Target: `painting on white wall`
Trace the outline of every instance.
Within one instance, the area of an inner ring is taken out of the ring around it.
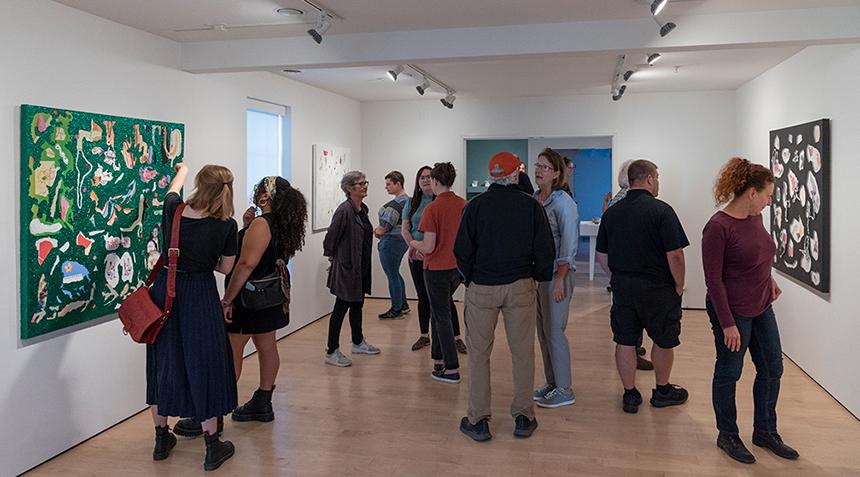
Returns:
[[[770,208],[772,236],[777,249],[774,266],[777,270],[798,280],[808,287],[823,293],[829,293],[830,289],[830,125],[828,118],[777,130],[770,131],[770,165],[775,178],[775,189]]]
[[[313,148],[313,203],[312,230],[316,232],[327,229],[336,208],[344,201],[345,197],[340,187],[340,182],[344,174],[350,170],[350,149],[346,148],[315,144]]]

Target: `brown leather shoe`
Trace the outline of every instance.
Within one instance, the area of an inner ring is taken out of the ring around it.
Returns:
[[[415,351],[430,345],[432,343],[431,342],[429,338],[421,335],[411,347],[412,351]]]
[[[456,339],[455,344],[456,349],[459,353],[464,355],[468,354],[466,345],[465,344],[462,339]]]

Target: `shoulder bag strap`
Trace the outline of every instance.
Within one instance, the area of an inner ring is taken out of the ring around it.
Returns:
[[[182,213],[186,205],[185,203],[181,203],[175,210],[172,225],[170,246],[168,250],[168,272],[167,285],[164,314],[166,320],[170,315],[174,298],[176,294],[175,285],[178,261],[180,253],[179,246],[179,237],[181,218]]]

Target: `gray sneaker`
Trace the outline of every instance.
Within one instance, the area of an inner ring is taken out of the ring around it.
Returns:
[[[544,397],[548,393],[555,389],[555,386],[548,384],[544,384],[536,390],[534,391],[533,396],[533,401],[538,401]]]
[[[565,390],[558,388],[554,388],[542,398],[537,400],[536,404],[540,407],[547,408],[555,408],[575,404],[575,395],[571,387]]]
[[[344,355],[338,348],[332,354],[326,354],[325,363],[333,366],[342,367],[346,367],[351,366],[352,362],[349,358]]]
[[[376,355],[381,353],[380,349],[375,347],[364,340],[361,344],[357,345],[353,344],[352,347],[352,354],[361,354]]]

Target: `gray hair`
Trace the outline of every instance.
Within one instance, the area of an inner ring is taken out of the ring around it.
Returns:
[[[623,189],[625,188],[629,188],[630,184],[629,185],[628,171],[629,167],[633,160],[628,160],[623,163],[619,172],[618,177],[618,183],[619,187]]]
[[[353,186],[355,183],[360,181],[366,178],[366,175],[362,171],[353,170],[355,171],[350,171],[344,174],[340,184],[342,190],[349,199],[350,196],[349,191],[349,187]]]
[[[506,176],[497,178],[491,176],[489,179],[492,184],[497,184],[503,186],[507,186],[513,184],[517,184],[520,172],[518,167],[514,172]]]

